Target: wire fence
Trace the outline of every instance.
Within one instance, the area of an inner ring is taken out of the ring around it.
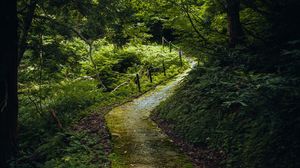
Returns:
[[[178,50],[178,57],[181,68],[183,65],[183,61],[182,56],[183,58],[183,52],[180,47],[177,46],[170,41],[169,42],[166,38],[162,37],[162,47],[163,47],[162,51],[166,51],[164,49],[166,45],[167,44],[169,48],[169,52],[171,52],[175,49]],[[161,67],[157,68],[151,66],[146,67],[146,74],[151,84],[153,81],[153,72],[157,71],[157,69],[159,69],[163,72],[164,76],[167,76],[167,67],[164,60],[163,60],[161,64]],[[141,87],[141,78],[144,74],[143,73],[143,68],[141,68],[138,73],[135,74],[134,82],[136,85],[139,92],[142,92]],[[132,73],[131,75],[133,75]],[[115,88],[114,90],[116,90]]]

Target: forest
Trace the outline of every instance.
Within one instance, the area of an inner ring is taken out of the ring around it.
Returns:
[[[2,20],[0,70],[0,168],[113,168],[148,167],[163,168],[300,168],[300,37],[299,0],[1,0],[0,5],[0,15]]]

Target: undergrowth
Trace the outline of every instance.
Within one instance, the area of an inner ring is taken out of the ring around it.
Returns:
[[[225,158],[221,163],[222,167],[232,168],[233,167],[256,168],[295,168],[300,166],[300,163],[298,158],[300,149],[299,138],[300,138],[299,131],[300,127],[299,120],[299,111],[300,91],[299,89],[300,79],[294,76],[274,74],[270,73],[261,73],[247,72],[240,68],[231,68],[225,67],[212,66],[208,67],[198,67],[186,78],[184,82],[174,95],[165,101],[153,112],[153,116],[167,122],[174,133],[186,141],[195,145],[205,147],[224,154]]]
[[[31,78],[25,75],[39,70],[36,68],[27,69],[20,72],[20,103],[19,128],[20,152],[15,166],[22,168],[32,167],[51,168],[55,167],[66,168],[105,167],[109,167],[109,162],[107,158],[107,152],[102,141],[108,136],[86,130],[86,126],[80,129],[74,129],[83,119],[96,113],[102,115],[115,105],[130,100],[166,80],[185,70],[187,66],[185,59],[183,68],[180,64],[177,52],[170,52],[157,45],[150,45],[128,46],[122,49],[115,49],[110,43],[100,47],[96,46],[93,54],[98,70],[97,72],[91,63],[88,59],[81,59],[80,63],[81,67],[77,69],[75,74],[69,74],[63,69],[55,75],[57,77],[50,79],[45,79],[41,82],[37,79]],[[100,78],[108,89],[106,91],[98,87],[98,82],[94,74],[99,72]],[[141,92],[138,91],[135,81],[136,73],[140,74]],[[151,84],[147,74],[147,68],[151,68],[153,81]],[[166,71],[165,77],[162,70],[162,63],[164,60]],[[62,125],[61,129],[58,123]],[[100,120],[97,122],[104,122]]]

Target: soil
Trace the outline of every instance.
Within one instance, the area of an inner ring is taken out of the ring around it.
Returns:
[[[170,137],[175,145],[180,148],[180,150],[184,152],[185,154],[189,156],[192,161],[195,168],[217,168],[221,167],[220,162],[225,159],[225,155],[223,151],[215,151],[208,148],[204,146],[195,145],[191,143],[188,142],[181,137],[176,134],[177,133],[172,130],[171,124],[165,121],[160,119],[156,116],[151,116],[151,119],[157,123],[161,129],[162,130]]]

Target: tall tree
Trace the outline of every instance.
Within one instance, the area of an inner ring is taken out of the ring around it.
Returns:
[[[16,136],[17,134],[17,120],[18,110],[17,87],[17,42],[17,21],[16,0],[2,0],[0,3],[0,15],[2,23],[1,39],[1,43],[0,72],[0,138],[0,167],[8,167],[8,160],[12,158],[16,154],[17,148]]]
[[[226,0],[226,5],[228,24],[229,41],[229,45],[230,47],[234,47],[238,44],[242,42],[244,35],[240,20],[240,13],[239,15],[240,9],[240,0]]]

